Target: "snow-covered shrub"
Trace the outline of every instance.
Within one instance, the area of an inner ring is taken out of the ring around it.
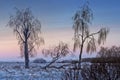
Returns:
[[[33,63],[46,63],[47,61],[45,59],[41,58],[38,58],[34,60]]]

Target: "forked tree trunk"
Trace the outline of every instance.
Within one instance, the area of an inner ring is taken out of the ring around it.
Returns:
[[[28,50],[28,46],[27,39],[24,44],[24,49],[25,61],[25,68],[29,68],[29,57]]]

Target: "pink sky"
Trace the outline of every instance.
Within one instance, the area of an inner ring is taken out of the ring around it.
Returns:
[[[39,48],[44,48],[42,47],[49,48],[51,46],[53,46],[57,44],[61,41],[68,43],[70,48],[72,49],[73,39],[72,41],[73,36],[73,32],[72,28],[62,28],[50,30],[45,30],[45,28],[43,28],[43,34],[42,34],[45,40],[45,45],[43,45]],[[18,59],[16,58],[20,57],[20,56],[19,52],[20,54],[19,45],[18,46],[17,41],[14,34],[12,33],[12,29],[10,29],[8,33],[10,34],[6,34],[7,29],[6,31],[0,31],[0,34],[3,34],[0,36],[2,36],[4,37],[1,37],[0,46],[0,59],[8,59],[12,60],[13,59]],[[119,45],[120,37],[119,38],[118,30],[113,28],[114,29],[111,29],[106,42],[104,46],[105,46],[109,47],[113,45],[117,45],[117,46]],[[36,50],[38,51],[38,56],[36,57],[41,57],[41,49],[38,49],[40,50]],[[87,57],[91,55],[86,56],[88,55],[87,54],[82,55],[85,57],[85,56]],[[91,30],[94,31],[97,29],[95,28],[93,29]],[[76,55],[78,54],[76,53],[75,53]],[[95,55],[94,53],[93,55]]]

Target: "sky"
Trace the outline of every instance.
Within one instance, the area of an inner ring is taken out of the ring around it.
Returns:
[[[42,36],[44,37],[45,41],[45,45],[43,45],[37,50],[38,54],[37,58],[38,57],[42,56],[41,53],[41,48],[45,47],[46,48],[56,45],[61,41],[65,42],[69,44],[70,48],[72,48],[73,42],[72,37],[73,39],[73,33],[74,33],[72,28],[73,22],[72,18],[77,10],[79,10],[81,6],[85,3],[86,0],[0,0],[0,60],[13,60],[20,59],[20,54],[19,46],[17,43],[17,41],[15,36],[13,33],[12,29],[9,28],[9,26],[7,26],[9,19],[10,15],[16,14],[15,13],[15,7],[19,9],[30,8],[33,14],[36,18],[40,20],[42,27]],[[109,34],[106,41],[105,45],[101,45],[109,47],[115,45],[119,46],[120,44],[120,37],[119,33],[120,29],[120,15],[119,17],[120,11],[120,4],[119,6],[120,0],[88,0],[90,4],[90,8],[92,9],[94,16],[92,23],[90,26],[90,30],[92,31],[96,31],[100,29],[102,27],[108,27],[110,30]],[[83,58],[91,55],[83,54]],[[79,53],[75,53],[76,55]]]

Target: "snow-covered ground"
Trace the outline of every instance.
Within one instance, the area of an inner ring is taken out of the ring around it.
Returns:
[[[64,69],[57,69],[51,68],[44,70],[46,69],[41,69],[41,66],[43,66],[46,64],[36,63],[30,63],[30,67],[29,69],[25,69],[24,67],[24,63],[20,62],[0,62],[0,80],[65,80],[63,79],[64,73]],[[60,65],[60,63],[57,63],[56,65],[58,66],[58,64]]]
[[[32,63],[31,61],[29,70],[24,68],[24,63],[22,62],[0,62],[0,80],[75,80],[74,77],[75,79],[76,72],[75,65],[70,63],[53,63],[50,67],[45,69],[46,68],[42,68],[45,66],[50,63]],[[112,80],[120,80],[120,67],[118,62],[118,65],[116,64],[114,64],[110,66],[106,64],[106,66],[102,65],[102,62],[101,65],[98,63],[92,65],[91,63],[85,62],[83,62],[81,67],[83,68],[80,71],[79,80],[95,80],[96,77],[97,79],[98,80],[102,80],[104,77],[104,80],[108,80],[109,76],[111,79]],[[63,65],[64,65],[64,67],[59,67]],[[90,74],[95,74],[93,75]],[[107,76],[104,76],[105,75]]]

